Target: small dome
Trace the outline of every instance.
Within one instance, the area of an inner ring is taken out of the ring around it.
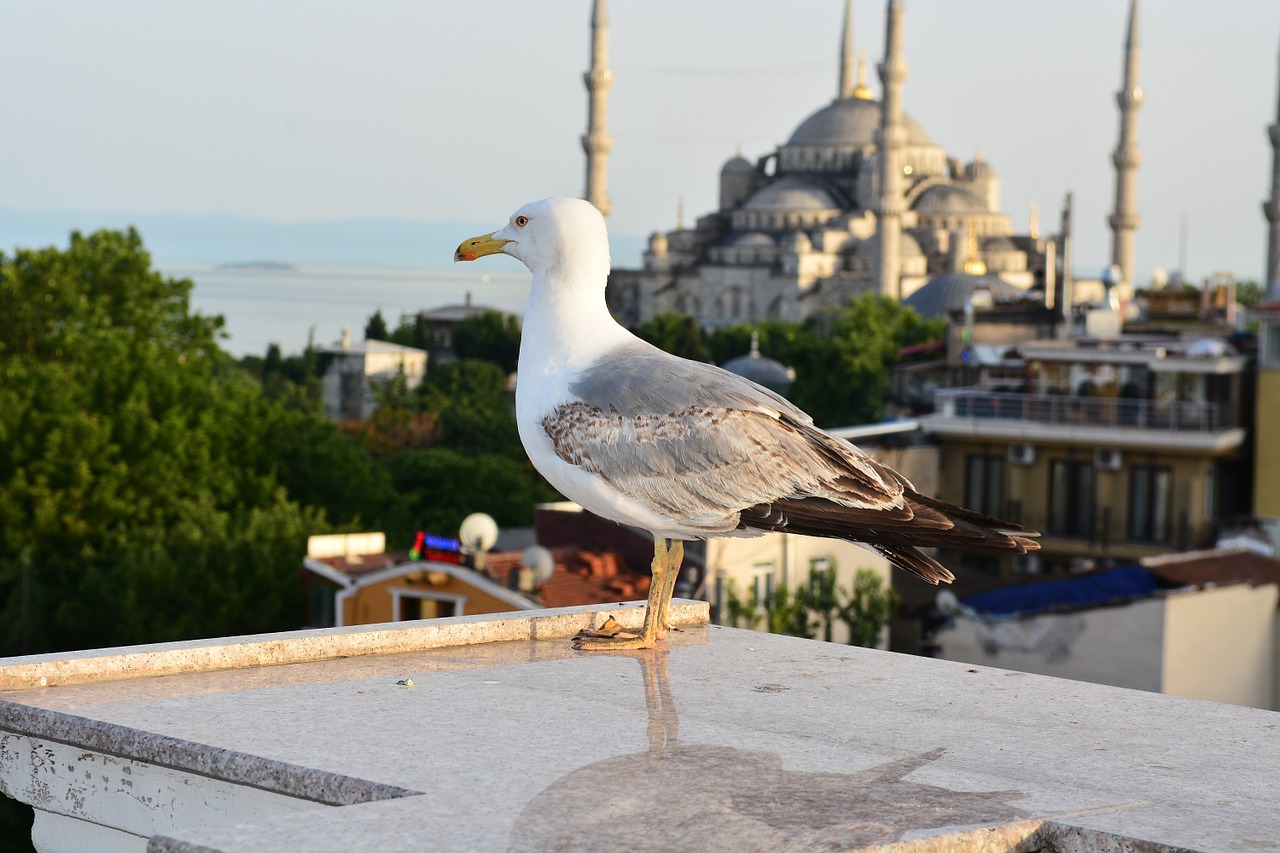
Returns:
[[[992,177],[996,174],[992,166],[978,153],[973,161],[966,165],[965,170],[965,175],[971,179],[975,178]]]
[[[986,289],[996,302],[1016,300],[1025,296],[1023,291],[993,275],[977,275],[959,272],[948,272],[936,276],[905,299],[902,304],[913,308],[922,317],[927,319],[940,316],[945,317],[956,311],[963,310],[966,301],[978,290]]]
[[[985,203],[971,192],[963,188],[947,184],[938,184],[929,187],[922,192],[913,205],[913,209],[921,213],[937,215],[976,214],[989,212]]]
[[[998,252],[1019,251],[1018,246],[1009,237],[1001,235],[994,235],[981,239],[981,245],[984,252]]]
[[[787,145],[867,145],[875,143],[875,131],[881,126],[881,106],[879,101],[857,98],[851,98],[834,101],[806,118],[793,133],[788,141]],[[921,126],[913,118],[903,113],[903,123],[907,132],[907,145],[932,145],[931,141]]]
[[[919,257],[924,255],[923,249],[913,235],[903,230],[900,235],[900,257]],[[880,235],[878,231],[864,240],[858,241],[854,249],[855,254],[874,258],[878,250]]]
[[[668,241],[664,232],[656,231],[649,238],[649,251],[658,255],[665,255],[668,251]]]
[[[801,210],[827,210],[838,209],[838,205],[827,191],[809,182],[793,178],[785,178],[769,184],[758,191],[747,200],[743,208],[760,210],[765,209],[794,211]]]
[[[761,232],[746,232],[732,241],[732,245],[746,247],[759,246],[774,247],[775,245],[774,240],[768,235]]]
[[[723,369],[736,374],[776,392],[784,394],[794,382],[795,372],[793,368],[788,367],[773,359],[762,356],[759,351],[758,340],[758,333],[753,331],[751,349],[749,354],[732,359],[723,365]]]
[[[792,252],[801,253],[810,251],[812,248],[812,243],[810,239],[804,232],[797,230],[792,233],[783,239],[783,245]]]
[[[740,154],[739,154],[725,162],[721,170],[721,174],[736,172],[754,172],[755,168],[753,164]]]

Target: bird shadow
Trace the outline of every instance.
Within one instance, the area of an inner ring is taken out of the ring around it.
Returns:
[[[965,792],[909,781],[907,775],[947,754],[942,747],[852,773],[808,772],[785,769],[781,754],[730,746],[680,742],[678,716],[670,684],[667,648],[650,650],[614,653],[637,660],[642,673],[646,700],[648,749],[644,752],[608,758],[574,770],[538,792],[518,816],[509,836],[509,851],[594,851],[598,853],[663,850],[841,851],[901,840],[910,832],[1003,824],[1027,817],[1006,801],[1024,796],[1018,791]]]

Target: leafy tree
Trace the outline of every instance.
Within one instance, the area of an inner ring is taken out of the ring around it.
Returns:
[[[827,642],[833,642],[833,626],[838,617],[840,606],[840,599],[836,576],[836,568],[834,564],[824,570],[811,568],[807,583],[798,588],[796,595],[797,603],[813,617],[815,628],[821,629],[821,639]]]
[[[425,450],[405,450],[389,460],[393,482],[403,501],[402,513],[413,527],[451,535],[457,530],[463,518],[473,512],[486,512],[502,526],[526,526],[532,524],[534,504],[555,499],[555,494],[528,465],[493,453],[467,455],[450,449],[437,448]],[[409,530],[395,532],[406,536]]]
[[[273,402],[217,347],[223,320],[190,312],[191,282],[156,274],[136,231],[72,234],[67,249],[18,250],[11,258],[0,254],[0,300],[7,312],[0,339],[0,652],[54,650],[287,628],[300,624],[297,564],[308,534],[329,529],[323,510],[304,505],[295,495],[316,488],[283,469],[281,458],[299,432],[311,428],[316,445],[336,452],[338,436]]]
[[[711,352],[704,340],[696,319],[676,312],[663,312],[635,330],[637,336],[667,352],[689,359],[706,362],[711,360]]]
[[[923,321],[915,311],[881,295],[864,293],[843,307],[825,310],[802,322],[766,321],[753,328],[759,333],[761,352],[796,369],[796,380],[787,397],[810,414],[821,427],[873,422],[883,417],[885,399],[890,383],[890,369],[901,347],[943,338],[946,320]],[[749,351],[751,326],[735,326],[715,332],[707,341],[713,357],[718,364]]]
[[[526,458],[518,433],[511,396],[507,388],[507,377],[500,365],[492,361],[462,360],[439,365],[430,371],[417,390],[419,406],[435,416],[443,430],[442,446],[466,453],[495,453],[522,463]]]
[[[493,362],[499,365],[504,374],[516,372],[520,345],[521,331],[520,319],[515,316],[496,311],[487,312],[467,317],[453,328],[453,350],[461,360],[483,360]]]
[[[389,337],[387,324],[379,307],[370,317],[365,328],[365,340],[372,340],[387,341]]]
[[[852,590],[841,590],[844,598],[839,610],[839,618],[848,627],[850,636],[849,645],[875,647],[881,631],[897,610],[901,601],[899,594],[892,586],[885,586],[879,574],[868,569],[857,569]]]
[[[1257,307],[1261,303],[1264,296],[1264,287],[1254,280],[1242,280],[1236,282],[1236,300],[1243,307],[1252,309]]]

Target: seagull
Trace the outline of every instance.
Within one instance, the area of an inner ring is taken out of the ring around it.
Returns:
[[[776,393],[718,367],[673,356],[636,337],[612,318],[604,294],[611,263],[604,216],[586,200],[552,197],[520,207],[499,230],[464,241],[455,252],[455,262],[501,253],[520,260],[533,274],[519,354],[516,411],[519,434],[533,466],[561,493],[596,515],[649,531],[654,539],[652,577],[642,629],[637,635],[608,629],[578,635],[576,647],[591,650],[651,648],[670,631],[669,606],[686,541],[725,536],[753,536],[775,531],[842,539],[861,544],[931,584],[953,581],[952,573],[918,548],[946,546],[996,553],[1022,554],[1039,548],[1036,532],[918,493],[907,479],[850,444],[817,428],[810,416]]]

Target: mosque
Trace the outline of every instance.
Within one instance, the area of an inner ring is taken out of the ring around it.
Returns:
[[[998,302],[1030,297],[1042,305],[1062,301],[1063,234],[1069,234],[1069,213],[1064,212],[1062,233],[1049,240],[1039,233],[1034,210],[1027,230],[1021,234],[1000,207],[1000,177],[979,152],[966,160],[946,152],[901,105],[906,69],[903,53],[903,3],[889,0],[884,60],[877,69],[883,91],[878,101],[866,81],[866,55],[855,61],[851,3],[846,0],[835,98],[801,121],[783,144],[753,161],[738,153],[719,171],[719,209],[697,218],[693,226],[652,233],[640,269],[614,269],[608,287],[609,308],[629,327],[671,310],[695,318],[707,328],[772,319],[801,320],[868,290],[903,300],[928,316],[958,309],[975,289],[986,288]],[[1116,151],[1117,209],[1111,219],[1114,253],[1127,285],[1132,282],[1132,236],[1137,224],[1133,190],[1138,160],[1132,130],[1142,93],[1137,84],[1136,0],[1131,1],[1124,88],[1120,94],[1121,141]],[[603,0],[595,0],[592,67],[586,76],[589,95],[586,198],[608,213],[604,166],[611,141],[603,124],[604,100],[610,79],[604,54],[607,23]]]

